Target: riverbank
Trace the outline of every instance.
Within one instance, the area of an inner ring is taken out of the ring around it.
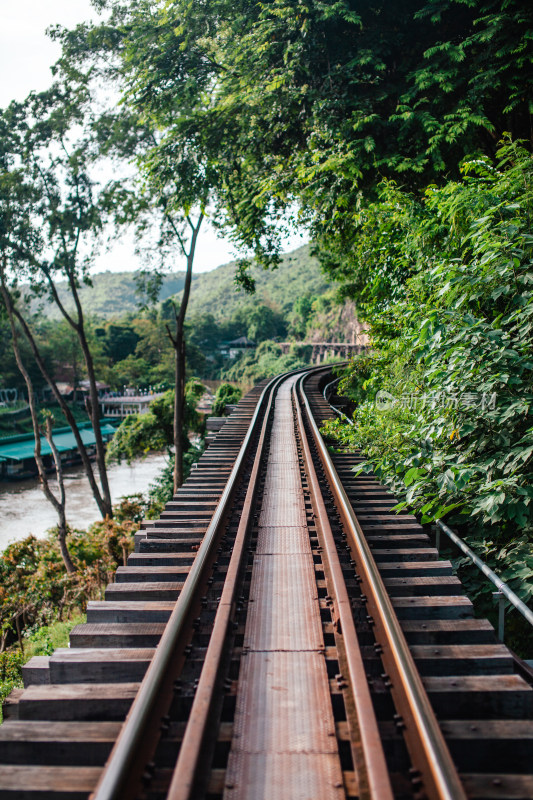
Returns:
[[[102,599],[106,585],[113,581],[117,566],[125,565],[134,545],[134,536],[143,518],[158,514],[162,504],[172,495],[171,467],[164,470],[166,455],[152,454],[130,466],[122,464],[110,468],[112,496],[123,496],[119,503],[114,503],[114,519],[92,521],[98,514],[89,509],[92,523],[83,530],[70,519],[71,530],[67,538],[68,549],[75,568],[75,573],[66,574],[55,529],[36,514],[35,506],[29,507],[33,529],[49,528],[42,536],[29,535],[20,523],[30,492],[34,492],[38,501],[46,502],[36,483],[20,487],[18,495],[25,500],[17,504],[19,516],[18,528],[19,534],[0,556],[0,700],[22,682],[22,666],[30,655],[47,654],[44,650],[59,646],[58,635],[68,642],[68,633],[77,618],[85,613],[88,599]],[[0,498],[13,504],[12,483]],[[202,447],[195,447],[186,467],[201,455]],[[79,475],[70,475],[73,481],[81,479]],[[69,486],[69,497],[72,505],[72,492]],[[45,649],[35,650],[34,644]],[[136,490],[143,493],[135,497]],[[153,488],[148,493],[149,483]]]
[[[32,655],[49,655],[57,646],[67,646],[70,629],[84,617],[88,599],[102,599],[107,584],[113,581],[117,566],[125,564],[134,546],[134,535],[144,517],[157,511],[163,498],[157,496],[168,491],[161,483],[161,466],[167,461],[165,456],[155,454],[129,467],[112,468],[112,492],[131,495],[136,487],[132,477],[142,478],[143,495],[123,499],[114,505],[114,518],[94,521],[95,513],[90,511],[92,522],[86,530],[72,529],[67,538],[68,549],[75,568],[75,573],[67,574],[62,558],[56,533],[52,526],[40,539],[25,531],[0,554],[0,702],[15,688],[22,685],[22,666]],[[159,491],[146,498],[146,490],[155,477],[159,477]],[[42,495],[37,486],[21,487],[19,495],[27,498],[27,492],[37,492],[39,501]],[[34,525],[44,525],[32,508]],[[5,492],[4,497],[12,500],[13,492]]]
[[[67,537],[67,544],[74,572],[66,572],[56,530],[51,530],[41,539],[29,535],[9,545],[0,557],[0,656],[5,651],[24,654],[26,639],[34,634],[39,628],[70,619],[73,615],[85,613],[88,599],[102,599],[106,585],[113,581],[117,566],[125,565],[134,545],[134,536],[142,520],[150,510],[150,504],[140,496],[122,500],[113,507],[114,518],[94,522],[85,530],[71,530]],[[5,673],[5,663],[7,656],[0,658],[0,670]]]

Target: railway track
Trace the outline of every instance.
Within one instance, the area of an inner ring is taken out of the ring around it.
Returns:
[[[25,689],[15,691],[6,702],[0,734],[0,798],[56,798],[208,800],[388,798],[462,798],[522,800],[533,797],[533,689],[487,621],[476,619],[449,562],[441,561],[415,517],[393,513],[394,497],[370,475],[354,476],[357,453],[328,453],[316,423],[333,415],[320,390],[329,378],[326,368],[281,377],[257,387],[242,400],[207,449],[198,466],[156,522],[146,523],[136,537],[136,550],[107,589],[105,601],[89,603],[87,623],[72,630],[70,647],[29,663],[24,670]]]

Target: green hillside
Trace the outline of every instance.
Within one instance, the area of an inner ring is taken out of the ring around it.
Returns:
[[[135,312],[139,307],[140,298],[136,292],[135,272],[116,272],[106,271],[92,276],[92,286],[83,286],[80,291],[82,305],[87,315],[92,315],[108,319],[121,317],[130,312]],[[182,289],[184,282],[184,272],[177,272],[165,276],[159,299],[164,300]],[[72,310],[73,305],[65,283],[58,283],[59,294],[67,309]],[[61,315],[55,304],[48,304],[42,309],[46,316],[53,319],[59,319]],[[36,301],[32,305],[33,310],[37,310],[38,305]]]
[[[275,270],[264,270],[255,266],[251,268],[250,273],[256,282],[256,294],[252,296],[237,288],[234,282],[235,268],[234,261],[224,265],[212,271],[195,276],[191,292],[189,307],[189,314],[211,313],[217,319],[228,319],[239,306],[249,306],[251,302],[272,306],[283,312],[291,309],[294,302],[298,297],[308,294],[319,296],[331,286],[321,272],[317,259],[310,255],[310,245],[305,245],[283,256],[280,266]]]
[[[229,318],[238,307],[256,303],[262,303],[276,308],[281,312],[290,310],[295,300],[301,295],[310,294],[317,296],[326,291],[329,285],[319,267],[317,259],[310,255],[310,245],[305,245],[283,256],[281,265],[275,270],[271,271],[252,266],[251,273],[256,282],[256,293],[252,298],[234,284],[235,262],[225,264],[209,272],[194,275],[188,314],[211,313],[216,318]],[[108,271],[92,276],[93,286],[82,286],[81,298],[86,314],[106,318],[118,318],[139,309],[139,297],[136,293],[135,272],[112,272]],[[184,280],[184,272],[168,274],[164,279],[160,296],[161,301],[182,291]],[[59,293],[67,308],[72,309],[65,283],[58,285]],[[45,315],[56,320],[61,316],[55,305],[47,305],[43,310]]]

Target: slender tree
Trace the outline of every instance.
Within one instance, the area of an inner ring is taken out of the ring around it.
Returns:
[[[174,351],[175,396],[174,435],[174,490],[183,483],[183,456],[187,441],[184,426],[185,412],[186,356],[185,321],[190,293],[196,248],[201,227],[214,196],[219,174],[213,159],[185,137],[173,137],[167,120],[152,114],[127,92],[126,87],[135,71],[130,63],[130,54],[135,52],[131,35],[137,38],[137,29],[145,14],[152,20],[152,11],[148,2],[138,7],[117,8],[113,21],[114,27],[107,25],[88,32],[82,27],[76,32],[62,32],[66,52],[60,64],[64,75],[85,87],[102,78],[110,81],[117,91],[123,91],[123,107],[117,112],[111,108],[101,113],[95,127],[99,140],[101,156],[113,160],[128,179],[116,181],[110,189],[108,199],[118,222],[134,224],[140,241],[139,250],[150,252],[152,269],[142,276],[152,300],[156,299],[163,272],[170,267],[176,268],[176,258],[185,261],[186,273],[184,289],[178,305],[174,305],[174,324],[165,326]]]
[[[202,221],[206,215],[215,227],[234,234],[247,256],[253,251],[266,263],[275,264],[279,261],[280,240],[278,227],[274,223],[279,203],[259,194],[250,204],[244,197],[245,175],[252,176],[239,152],[240,144],[225,114],[212,108],[212,91],[221,72],[214,57],[197,43],[206,20],[190,14],[183,4],[142,1],[136,4],[125,2],[107,2],[103,1],[98,6],[111,8],[111,17],[101,26],[82,25],[73,31],[55,31],[63,46],[63,55],[58,67],[62,74],[86,87],[108,80],[123,97],[119,114],[112,110],[101,115],[99,124],[102,152],[128,160],[134,153],[142,180],[142,188],[128,194],[123,184],[117,187],[115,198],[120,219],[135,219],[138,229],[143,233],[158,218],[162,234],[157,243],[158,252],[170,263],[176,251],[185,259],[187,279],[179,308],[175,309],[174,330],[168,330],[175,354],[176,413],[175,418],[175,489],[183,479],[182,455],[185,372],[185,346],[184,327],[196,245]],[[249,262],[245,257],[239,264],[236,278],[248,289],[253,289],[253,282],[245,272]]]
[[[91,261],[90,245],[97,237],[103,225],[101,194],[95,193],[90,174],[91,137],[80,135],[76,129],[81,127],[81,107],[66,87],[55,86],[49,91],[37,96],[31,95],[24,104],[13,104],[2,113],[0,125],[6,136],[1,162],[2,220],[0,227],[0,250],[4,260],[0,272],[3,300],[7,310],[17,321],[32,350],[37,364],[73,431],[95,499],[103,516],[112,516],[112,506],[105,462],[105,448],[100,429],[100,417],[94,361],[88,339],[85,317],[78,292],[82,282],[90,283],[88,271]],[[19,287],[22,280],[32,296],[54,303],[79,340],[89,381],[90,393],[88,411],[94,429],[99,486],[75,420],[46,365],[29,321],[30,316],[21,303]],[[57,288],[58,279],[66,281],[73,309],[67,306]]]
[[[190,292],[196,243],[204,215],[201,211],[195,223],[188,217],[187,221],[191,229],[190,241],[187,249],[180,236],[180,245],[183,249],[187,264],[185,283],[182,298],[178,310],[175,304],[173,304],[175,318],[175,331],[171,330],[167,323],[167,332],[173,346],[175,355],[175,390],[174,413],[174,427],[173,431],[175,452],[174,473],[174,492],[182,485],[184,479],[183,466],[183,441],[185,414],[186,356],[185,321]]]
[[[19,344],[19,337],[10,297],[5,294],[6,291],[2,285],[1,290],[4,297],[4,302],[8,315],[11,331],[13,348],[18,368],[24,380],[26,387],[35,441],[34,454],[40,481],[45,496],[55,510],[58,516],[58,538],[61,554],[67,573],[71,574],[76,571],[68,550],[67,541],[68,529],[66,515],[66,494],[60,457],[52,435],[52,422],[50,413],[46,415],[44,425],[44,433],[52,453],[58,485],[58,497],[53,493],[43,461],[42,456],[41,436],[43,432],[39,420],[39,415],[32,381],[22,359]]]
[[[185,323],[191,288],[197,242],[213,190],[214,173],[209,164],[199,159],[197,153],[184,142],[177,144],[182,148],[177,171],[166,171],[161,167],[167,157],[165,150],[167,143],[161,133],[145,121],[141,123],[139,114],[135,110],[102,117],[99,122],[108,132],[101,149],[101,154],[118,162],[117,166],[131,161],[131,150],[133,146],[139,171],[130,173],[129,180],[116,182],[109,187],[109,203],[118,221],[123,224],[127,222],[133,225],[138,237],[139,251],[152,265],[138,276],[139,290],[153,302],[157,300],[164,273],[184,260],[186,265],[184,286],[179,303],[173,303],[175,325],[166,324],[166,331],[174,351],[175,412],[174,417],[174,491],[182,485],[184,478],[183,457],[187,442],[185,423],[186,347]]]

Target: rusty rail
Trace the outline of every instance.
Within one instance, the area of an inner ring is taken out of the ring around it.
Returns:
[[[344,445],[329,455],[314,423],[335,417],[321,393],[328,367],[308,369],[309,383],[292,372],[256,387],[216,437],[186,485],[171,499],[158,521],[144,522],[133,554],[106,591],[106,600],[91,602],[88,621],[71,632],[71,650],[61,649],[48,659],[33,659],[24,668],[25,689],[16,689],[5,705],[5,724],[1,726],[0,795],[54,797],[64,793],[116,800],[159,797],[190,800],[208,796],[234,800],[271,795],[276,797],[381,800],[403,795],[428,800],[463,800],[467,797],[532,798],[533,694],[530,671],[497,640],[488,621],[474,618],[473,609],[448,561],[439,561],[428,535],[413,515],[393,513],[397,498],[373,476],[355,474],[363,455]],[[127,718],[109,764],[103,766]],[[443,742],[433,711],[446,738]],[[456,775],[447,747],[461,776]]]
[[[162,722],[167,713],[172,698],[174,682],[185,660],[184,650],[190,635],[191,625],[198,612],[202,590],[206,584],[215,556],[223,525],[227,516],[251,446],[252,439],[260,422],[265,403],[270,410],[273,395],[280,382],[292,372],[272,379],[263,391],[246,436],[214,515],[208,527],[198,552],[152,660],[107,762],[91,800],[121,800],[128,797],[135,797],[141,785],[146,766],[154,755],[160,735]]]
[[[321,530],[324,550],[323,554],[327,561],[332,583],[333,599],[336,617],[344,639],[349,677],[352,688],[357,719],[357,723],[365,768],[368,796],[377,800],[392,800],[393,794],[379,730],[355,627],[351,605],[328,516],[305,430],[302,410],[305,406],[302,384],[305,376],[293,388],[298,423],[300,430],[304,461],[313,499],[314,510]]]
[[[254,502],[257,491],[260,466],[267,437],[267,430],[275,391],[284,378],[279,378],[272,386],[268,403],[263,420],[262,428],[242,513],[223,590],[218,607],[204,663],[170,786],[166,800],[187,800],[196,796],[196,791],[202,746],[205,739],[216,692],[228,629],[235,611],[235,595],[239,574],[242,569],[250,526]]]
[[[259,441],[228,571],[203,667],[168,794],[169,800],[192,800],[205,776],[201,774],[201,751],[208,732],[230,625],[235,611],[235,590],[245,554],[260,464],[267,436],[267,428],[276,390],[287,374],[272,380],[263,391],[232,472],[156,651],[94,793],[93,800],[117,800],[138,795],[147,763],[153,758],[159,739],[162,720],[168,712],[173,692],[173,684],[185,660],[184,649],[189,639],[193,619],[197,615],[201,596],[216,558],[216,550],[255,435],[260,430]],[[305,461],[322,530],[327,532],[329,525],[326,510],[320,496],[318,479],[313,469],[310,448],[303,425],[302,412],[306,415],[314,445],[319,455],[355,556],[379,642],[383,648],[383,660],[392,683],[392,693],[398,710],[406,724],[405,738],[413,764],[420,773],[425,794],[429,800],[462,800],[465,795],[387,593],[368,546],[315,423],[303,387],[305,376],[323,367],[305,372],[298,382],[299,402],[297,406]],[[336,612],[345,640],[349,676],[352,683],[365,766],[369,799],[380,800],[392,799],[392,790],[358,645],[350,606],[332,536],[326,547],[326,556],[336,593]]]
[[[135,796],[147,764],[153,756],[158,742],[162,720],[166,714],[172,698],[174,680],[179,673],[184,660],[183,650],[190,635],[190,626],[196,614],[202,587],[206,584],[215,555],[223,524],[227,514],[267,398],[276,384],[275,380],[266,386],[258,403],[247,434],[220,500],[155,653],[93,795],[93,800],[114,800]]]
[[[466,800],[466,795],[410,651],[399,622],[369,546],[313,417],[308,400],[304,395],[303,400],[314,441],[350,545],[375,628],[376,638],[382,648],[382,658],[391,683],[391,691],[397,709],[405,726],[405,739],[414,768],[418,770],[425,795],[429,800]]]

